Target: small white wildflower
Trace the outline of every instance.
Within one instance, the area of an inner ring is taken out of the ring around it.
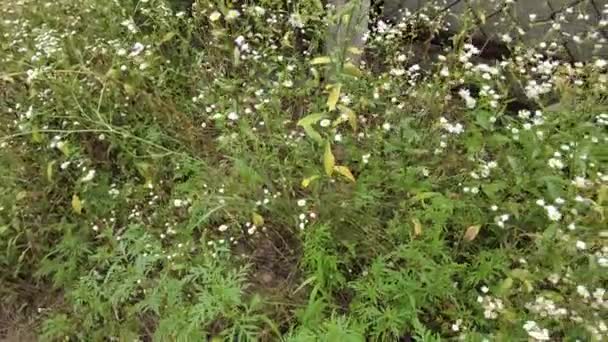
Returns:
[[[297,201],[297,205],[300,207],[302,207],[306,206],[306,202],[307,203],[305,199],[301,199]]]
[[[563,198],[559,197],[557,198],[556,198],[554,202],[559,205],[561,205],[565,203],[565,200]]]
[[[577,288],[577,293],[584,298],[588,298],[590,297],[590,293],[585,286],[581,285],[578,285]]]
[[[91,181],[94,178],[96,171],[92,169],[90,170],[89,170],[87,174],[80,180],[83,182],[87,182]]]
[[[562,215],[556,207],[552,205],[548,205],[544,207],[547,213],[548,218],[552,221],[559,221],[562,217]]]
[[[228,117],[229,120],[234,121],[238,120],[239,119],[239,115],[235,112],[230,112],[227,117]]]
[[[223,224],[219,226],[218,229],[221,232],[225,232],[228,228],[228,226],[224,224]]]
[[[322,127],[326,127],[330,126],[331,122],[329,119],[323,119],[322,121],[321,119],[320,126]]]
[[[179,199],[174,199],[173,203],[174,207],[179,208],[185,206],[187,202],[183,200]]]
[[[550,158],[548,162],[549,167],[555,169],[563,169],[565,166],[561,160],[556,158]]]
[[[226,20],[233,20],[240,16],[240,12],[237,10],[229,10],[227,14],[226,15]]]
[[[385,131],[389,131],[391,128],[391,124],[387,122],[385,122],[382,126],[382,127]]]
[[[138,42],[136,43],[135,43],[131,49],[131,53],[129,55],[130,57],[134,57],[140,54],[145,48],[146,47],[142,44]]]
[[[334,139],[335,142],[341,142],[342,140],[342,135],[340,134],[335,134]]]
[[[214,22],[215,21],[219,20],[221,16],[221,13],[217,11],[215,11],[211,13],[209,17],[210,21]]]
[[[497,211],[498,210],[498,206],[494,205],[493,205],[489,208],[493,211]]]
[[[579,250],[586,250],[587,248],[587,246],[585,242],[583,241],[578,240],[576,243],[576,248]]]
[[[465,102],[467,108],[471,109],[475,108],[476,104],[476,100],[472,97],[471,96],[469,90],[465,89],[461,89],[458,94]]]

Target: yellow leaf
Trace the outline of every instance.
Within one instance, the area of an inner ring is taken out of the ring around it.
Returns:
[[[413,218],[412,221],[412,222],[414,225],[414,236],[420,236],[422,233],[422,226],[420,222],[417,218]]]
[[[331,146],[329,142],[327,142],[324,154],[323,161],[325,171],[328,176],[331,176],[334,170],[335,162],[335,158],[331,150]]]
[[[81,201],[77,195],[75,193],[72,198],[71,204],[72,206],[73,211],[77,214],[81,214],[82,212],[82,205]]]
[[[311,182],[320,177],[317,175],[313,175],[313,176],[305,178],[302,180],[301,185],[302,188],[307,188],[311,183]]]
[[[360,55],[364,52],[362,50],[354,46],[352,46],[348,48],[348,52],[352,53],[353,54]]]
[[[359,68],[352,63],[350,62],[346,62],[343,67],[343,71],[347,74],[356,77],[360,77],[362,74]]]
[[[339,108],[343,115],[345,115],[348,119],[349,123],[354,131],[355,131],[356,133],[358,124],[357,122],[357,118],[355,112],[351,109],[343,105],[338,105],[337,107]]]
[[[480,230],[481,226],[482,225],[475,225],[468,227],[464,235],[463,239],[468,242],[473,241],[477,236]]]
[[[48,181],[51,182],[53,178],[54,168],[54,166],[56,162],[56,160],[53,160],[47,164],[46,174],[47,178]]]
[[[313,58],[310,63],[312,65],[316,65],[327,64],[331,62],[331,58],[328,56],[321,56],[319,57]]]
[[[161,44],[170,41],[176,34],[176,32],[172,31],[165,34],[160,41]]]
[[[264,220],[262,216],[257,213],[254,212],[252,215],[252,220],[253,224],[259,227],[260,226],[264,225]]]
[[[341,84],[338,83],[331,86],[331,88],[327,102],[327,105],[330,111],[331,111],[335,110],[337,102],[338,102],[341,90]]]
[[[334,170],[348,179],[353,182],[356,182],[355,178],[351,172],[348,167],[344,166],[334,166]]]

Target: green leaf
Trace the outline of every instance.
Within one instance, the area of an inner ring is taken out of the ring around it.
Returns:
[[[328,176],[330,176],[333,174],[335,163],[335,158],[331,150],[331,145],[328,141],[326,144],[323,160],[323,163],[325,171]]]
[[[328,56],[320,56],[312,59],[310,63],[312,65],[320,65],[327,64],[331,63],[331,58]]]
[[[312,126],[308,125],[302,125],[303,128],[307,135],[320,145],[321,145],[324,143],[324,139],[323,138]]]
[[[302,126],[309,125],[309,126],[314,124],[326,117],[326,115],[322,113],[314,113],[308,115],[304,117],[298,121],[297,125]]]
[[[331,87],[329,95],[327,100],[327,104],[329,111],[331,111],[335,110],[337,103],[338,102],[341,90],[341,84],[337,84],[331,85]]]

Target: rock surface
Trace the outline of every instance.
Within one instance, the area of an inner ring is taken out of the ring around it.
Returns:
[[[471,15],[478,34],[485,38],[500,41],[520,40],[527,46],[545,49],[540,45],[544,42],[548,47],[554,41],[559,47],[559,55],[577,61],[591,60],[595,57],[608,57],[608,0],[384,0],[384,16],[390,19],[397,20],[406,15],[423,12],[432,18],[439,15],[445,15],[451,32],[457,32],[462,26],[467,13]]]

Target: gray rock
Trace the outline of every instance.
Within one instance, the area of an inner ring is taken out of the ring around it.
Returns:
[[[608,19],[608,0],[385,0],[384,16],[393,20],[399,20],[403,15],[404,9],[414,12],[424,12],[430,15],[447,15],[446,19],[449,25],[449,31],[455,33],[462,28],[462,19],[468,13],[477,21],[477,34],[485,38],[498,41],[506,39],[520,40],[527,46],[538,48],[543,41],[548,47],[553,41],[560,47],[558,52],[561,56],[579,61],[591,60],[596,57],[608,57],[608,26],[599,23]],[[536,16],[535,20],[531,20],[531,14]]]

